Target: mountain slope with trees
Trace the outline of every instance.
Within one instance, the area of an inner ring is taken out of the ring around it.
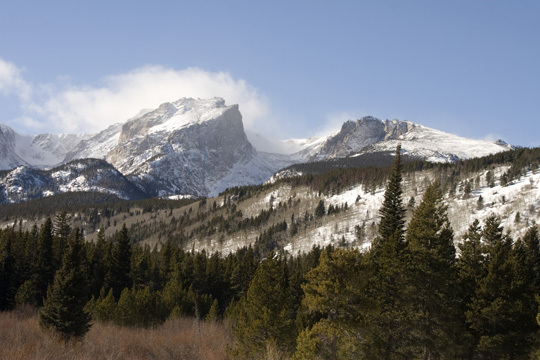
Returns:
[[[79,314],[90,313],[95,322],[130,327],[153,328],[172,318],[190,317],[209,322],[224,319],[233,329],[234,341],[229,350],[229,357],[260,359],[271,357],[298,359],[330,358],[387,359],[527,359],[539,352],[538,311],[540,252],[538,230],[532,219],[523,236],[508,235],[501,218],[493,213],[479,222],[471,217],[467,232],[458,236],[453,228],[442,180],[429,181],[411,215],[404,194],[408,175],[398,153],[388,173],[382,203],[377,211],[381,219],[371,246],[358,249],[355,243],[342,242],[292,255],[278,246],[293,230],[287,221],[267,226],[253,244],[223,253],[189,250],[170,239],[159,246],[151,247],[130,237],[134,233],[124,220],[119,231],[108,236],[103,228],[95,241],[82,242],[75,218],[64,213],[26,230],[21,222],[0,231],[0,302],[3,312],[25,304],[40,307],[44,326],[65,335],[63,323],[70,317],[78,330],[66,333],[83,336],[89,319]],[[243,222],[238,206],[257,196],[256,191],[275,191],[274,184],[256,189],[234,189],[224,195],[225,205],[198,201],[179,208],[196,207],[215,215],[224,209],[236,223]],[[272,204],[276,209],[243,225],[247,228],[264,223],[287,205],[276,205],[274,197]],[[332,215],[338,210],[329,211],[331,202],[324,202],[325,213],[313,222]],[[179,209],[148,209],[150,214],[169,213]],[[206,219],[216,227],[228,225]],[[43,297],[36,296],[44,287],[48,289]],[[292,186],[285,181],[279,186]],[[509,182],[518,180],[509,176]]]

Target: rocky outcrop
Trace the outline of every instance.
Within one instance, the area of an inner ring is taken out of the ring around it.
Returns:
[[[381,141],[396,138],[407,131],[407,124],[396,120],[390,121],[382,121],[369,115],[355,121],[349,120],[344,123],[339,133],[329,138],[324,144],[318,153],[317,153],[309,160],[322,160],[332,158],[344,157],[363,148]]]

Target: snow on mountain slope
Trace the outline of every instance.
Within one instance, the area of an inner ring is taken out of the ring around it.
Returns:
[[[82,141],[64,156],[63,162],[68,162],[75,159],[95,158],[104,159],[107,154],[115,147],[118,145],[118,141],[123,124],[119,123],[110,126],[106,129]]]
[[[472,221],[477,218],[482,224],[492,213],[500,217],[506,233],[510,233],[516,239],[524,235],[528,227],[538,221],[537,209],[540,205],[540,173],[529,173],[520,180],[505,186],[498,184],[491,188],[485,184],[476,189],[467,197],[461,192],[452,197],[446,195],[445,200],[448,206],[448,216],[454,232],[456,242],[461,241]],[[308,251],[315,245],[325,246],[331,244],[337,245],[342,239],[362,249],[368,248],[376,235],[374,231],[380,220],[379,212],[384,198],[384,189],[378,189],[372,193],[364,191],[360,185],[343,193],[324,198],[325,205],[341,206],[346,202],[349,206],[349,210],[342,215],[328,218],[326,223],[299,236],[291,241],[285,249],[294,254],[299,251]],[[419,203],[425,189],[419,186],[417,194],[412,187],[405,184],[404,189],[404,203],[411,197],[415,197]],[[363,238],[359,240],[354,224],[361,226],[364,233]],[[506,167],[499,167],[495,171],[496,178],[505,171]],[[520,223],[515,221],[517,211],[521,217]],[[422,174],[421,178],[432,179],[429,174]],[[485,180],[485,172],[479,176]],[[482,197],[482,204],[477,200]],[[409,219],[413,213],[409,212]]]
[[[444,162],[483,156],[513,148],[505,143],[482,140],[468,139],[433,129],[407,121],[389,120],[384,121],[368,116],[355,121],[348,121],[344,123],[340,132],[336,135],[329,137],[320,151],[313,156],[310,160],[322,160],[330,158],[350,156],[367,152],[390,151],[395,150],[397,144],[401,144],[404,153],[429,161]]]
[[[43,171],[23,166],[20,166],[10,171],[0,175],[0,203],[11,203],[23,201],[37,197],[40,197],[42,189],[46,189],[49,182]]]
[[[273,164],[268,163],[265,158],[258,156],[254,156],[249,162],[236,164],[230,169],[226,175],[221,178],[213,180],[206,180],[206,187],[210,190],[208,192],[211,196],[215,196],[228,188],[243,185],[261,184],[263,182],[275,171]]]
[[[21,165],[46,168],[54,166],[58,164],[65,158],[66,154],[78,145],[82,141],[89,138],[91,135],[81,134],[42,134],[33,136],[29,135],[22,135],[17,133],[8,126],[0,124],[0,169],[9,170]]]
[[[124,199],[135,199],[147,196],[137,188],[112,166],[104,161],[96,159],[77,160],[50,170],[42,170],[29,167],[21,166],[10,171],[4,171],[0,173],[0,203],[12,203],[24,201],[60,193],[72,192],[91,191],[112,194]]]
[[[435,162],[452,162],[457,160],[483,156],[513,148],[502,142],[468,139],[433,129],[407,121],[389,120],[385,121],[369,116],[354,121],[346,121],[339,132],[323,137],[305,139],[279,140],[269,140],[255,134],[248,134],[249,139],[268,161],[278,164],[282,168],[296,163],[318,161],[360,155],[367,152],[394,151],[398,143],[402,146],[404,153],[417,158]]]
[[[392,151],[396,148],[397,144],[401,144],[403,153],[411,156],[416,157],[433,162],[446,162],[485,156],[495,153],[512,149],[512,146],[500,141],[496,142],[484,140],[477,140],[465,138],[409,122],[401,122],[407,124],[407,132],[383,141],[374,144],[364,152]]]
[[[238,203],[237,207],[242,213],[244,218],[256,217],[262,210],[268,211],[272,207],[277,210],[270,222],[272,224],[284,221],[291,227],[291,213],[297,221],[312,213],[322,199],[327,210],[330,205],[342,209],[337,213],[323,216],[311,223],[302,223],[296,235],[286,236],[288,243],[284,244],[284,249],[293,255],[311,250],[313,246],[342,245],[363,249],[370,248],[373,239],[377,236],[377,228],[381,218],[379,213],[384,197],[385,187],[368,189],[362,184],[351,187],[338,194],[326,195],[307,187],[297,186],[292,187],[284,182],[269,188],[246,201]],[[462,180],[474,184],[471,194],[466,194],[463,186],[458,186],[455,192],[446,192],[443,199],[448,206],[448,216],[454,232],[454,242],[460,243],[472,222],[477,218],[482,225],[486,219],[493,214],[499,217],[505,233],[510,233],[515,240],[523,236],[530,226],[539,222],[540,204],[540,174],[539,170],[529,171],[520,178],[503,186],[498,180],[490,188],[486,169],[477,173],[468,174],[469,178]],[[253,243],[263,230],[258,229],[251,231],[243,231],[222,237],[218,234],[190,242],[189,248],[193,247],[197,250],[217,251],[227,253]],[[428,184],[440,175],[429,170],[405,174],[403,180],[403,202],[406,206],[412,196],[419,205]],[[496,180],[509,169],[508,166],[498,166],[490,170]],[[407,208],[406,221],[412,218],[413,208]],[[520,216],[517,222],[516,216],[519,211]]]

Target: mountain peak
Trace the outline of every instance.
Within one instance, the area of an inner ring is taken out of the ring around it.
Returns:
[[[120,143],[141,135],[147,135],[150,133],[164,133],[171,132],[196,123],[201,123],[215,119],[222,115],[228,110],[234,110],[238,111],[238,105],[225,106],[225,101],[221,98],[204,99],[182,98],[176,101],[164,103],[154,110],[132,119],[123,124],[119,140]]]

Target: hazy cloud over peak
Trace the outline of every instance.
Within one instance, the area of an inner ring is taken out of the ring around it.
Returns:
[[[53,84],[28,84],[22,79],[20,70],[14,65],[0,59],[0,95],[16,94],[21,100],[21,118],[27,133],[48,132],[78,133],[83,132],[96,132],[112,124],[124,121],[138,114],[141,109],[153,109],[165,102],[175,101],[183,97],[202,98],[221,97],[225,99],[227,105],[239,104],[246,128],[259,129],[273,126],[268,122],[269,112],[267,101],[258,90],[241,79],[236,79],[226,72],[210,72],[197,68],[178,70],[157,66],[148,66],[136,69],[126,73],[108,76],[100,80],[98,86],[82,86],[63,83]]]

